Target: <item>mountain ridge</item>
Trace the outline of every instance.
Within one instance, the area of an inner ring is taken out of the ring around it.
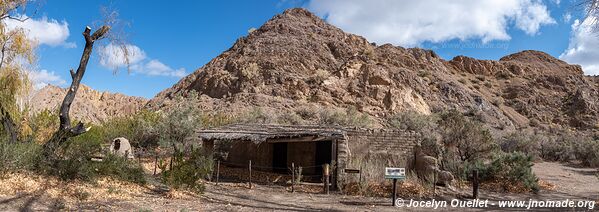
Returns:
[[[88,123],[99,124],[112,118],[117,117],[131,115],[143,108],[148,100],[141,97],[128,96],[120,93],[104,92],[95,90],[86,85],[81,84],[74,100],[70,113],[74,120],[79,120]],[[68,88],[62,88],[52,85],[48,85],[33,92],[30,97],[29,104],[31,107],[31,112],[35,114],[44,110],[57,111],[60,106]]]
[[[233,46],[173,86],[159,93],[149,102],[148,107],[155,108],[166,107],[174,96],[194,90],[200,94],[199,107],[215,110],[234,111],[251,107],[266,107],[274,111],[289,110],[307,105],[346,108],[352,107],[375,118],[384,118],[403,111],[413,111],[424,114],[451,109],[471,113],[493,128],[504,129],[559,125],[583,129],[594,129],[599,118],[596,79],[583,75],[581,66],[569,64],[543,52],[528,50],[507,55],[498,60],[480,60],[460,55],[448,61],[439,57],[434,51],[417,48],[405,48],[389,44],[377,45],[360,36],[347,33],[331,25],[305,9],[294,8],[275,16],[256,30],[237,40]]]

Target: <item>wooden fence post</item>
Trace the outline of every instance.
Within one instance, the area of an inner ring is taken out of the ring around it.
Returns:
[[[156,175],[157,169],[158,158],[158,154],[156,154],[155,157],[154,166],[153,175]]]
[[[295,167],[293,161],[292,163],[292,181],[291,190],[292,194],[294,191],[295,179],[296,181],[295,176]]]
[[[249,162],[249,189],[253,188],[252,187],[252,167],[251,169],[252,165],[252,161],[250,159]]]
[[[473,198],[476,199],[478,198],[479,183],[479,179],[478,170],[474,169],[476,170],[473,170]]]
[[[324,164],[323,169],[323,174],[324,188],[324,192],[325,194],[329,194],[329,164]]]
[[[217,165],[216,180],[216,184],[218,187],[219,182],[219,178],[220,164],[220,160],[217,160]]]

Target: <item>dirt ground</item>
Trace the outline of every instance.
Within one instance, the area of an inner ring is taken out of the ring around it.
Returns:
[[[157,187],[147,187],[139,192],[131,192],[132,197],[127,199],[116,198],[107,200],[98,199],[79,201],[68,200],[41,190],[25,192],[16,192],[11,195],[4,195],[4,191],[0,191],[0,211],[39,211],[62,210],[104,211],[396,211],[410,209],[417,211],[423,211],[427,209],[399,208],[391,206],[391,198],[349,196],[338,194],[327,195],[310,192],[315,189],[297,189],[306,190],[292,193],[285,187],[274,185],[256,185],[251,189],[247,189],[247,184],[235,183],[222,183],[217,186],[209,182],[203,195],[198,195],[187,193],[166,193]],[[536,194],[511,194],[481,191],[480,198],[496,202],[500,200],[526,200],[530,199],[545,200],[592,200],[599,201],[599,178],[595,175],[598,173],[597,169],[581,168],[573,164],[547,163],[537,163],[533,168],[539,179],[556,185],[555,190],[543,190]],[[470,195],[468,189],[456,191],[458,196],[465,196]],[[455,196],[442,195],[437,200],[452,200]],[[486,209],[469,209],[472,210],[488,210]],[[98,185],[100,190],[103,185]],[[595,203],[599,206],[599,202]]]

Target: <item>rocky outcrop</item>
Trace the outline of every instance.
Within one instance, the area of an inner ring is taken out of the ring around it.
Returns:
[[[474,115],[491,127],[501,130],[510,130],[528,127],[532,120],[540,125],[559,125],[584,129],[595,128],[599,115],[594,110],[598,105],[597,95],[576,94],[578,89],[593,94],[597,89],[595,79],[583,75],[581,66],[568,64],[545,53],[536,51],[524,51],[509,55],[497,60],[480,60],[463,56],[456,57],[449,61],[444,60],[432,51],[416,48],[404,48],[387,44],[378,46],[359,36],[347,33],[331,25],[304,9],[290,9],[266,22],[262,27],[237,40],[232,47],[168,89],[157,95],[148,105],[154,108],[166,107],[175,95],[196,91],[200,94],[201,106],[216,110],[237,111],[241,108],[257,106],[271,108],[275,110],[288,110],[308,104],[342,108],[353,107],[380,120],[399,112],[409,110],[424,113],[450,109],[455,109]],[[572,108],[589,108],[583,110]]]
[[[101,92],[95,90],[85,85],[81,85],[78,91],[70,112],[73,120],[79,120],[84,122],[98,124],[109,119],[114,117],[131,115],[143,108],[147,101],[146,99],[139,97],[132,97],[117,93]],[[50,85],[33,92],[28,103],[31,107],[31,112],[36,113],[45,110],[57,111],[66,93],[66,89]]]

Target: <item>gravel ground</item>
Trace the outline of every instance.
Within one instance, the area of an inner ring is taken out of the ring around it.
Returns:
[[[401,211],[408,209],[412,211],[426,211],[430,209],[398,208],[392,207],[390,198],[361,197],[336,194],[327,195],[314,193],[310,190],[291,193],[284,186],[254,185],[253,189],[248,189],[246,184],[234,183],[222,183],[218,186],[208,183],[205,193],[201,195],[195,195],[187,193],[174,195],[149,188],[133,197],[126,200],[101,200],[74,202],[66,202],[60,198],[52,198],[42,191],[23,193],[12,195],[0,195],[0,211],[36,211],[59,210],[106,211]],[[599,180],[596,176],[598,169],[581,168],[571,164],[549,163],[545,162],[536,164],[533,169],[540,179],[557,185],[554,191],[542,191],[537,194],[514,194],[498,193],[481,191],[480,199],[489,199],[494,205],[499,200],[526,200],[530,199],[543,200],[599,200]],[[466,189],[458,192],[457,196],[467,196],[470,192]],[[436,200],[449,200],[454,197],[445,195]],[[544,211],[563,211],[563,209],[544,209]],[[495,206],[491,206],[491,209],[500,209]],[[469,210],[488,210],[479,208]],[[464,209],[455,209],[462,212]]]

